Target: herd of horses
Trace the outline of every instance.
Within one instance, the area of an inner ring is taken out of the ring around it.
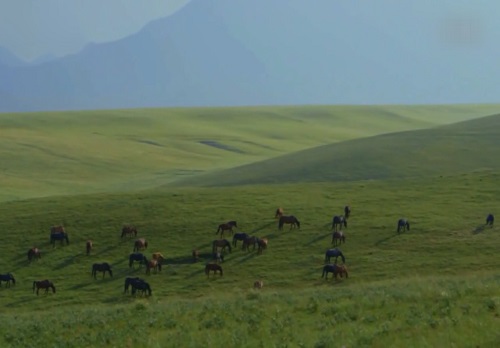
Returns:
[[[220,263],[224,261],[224,253],[231,253],[233,248],[237,247],[237,242],[241,241],[241,249],[248,252],[252,246],[252,252],[257,246],[259,255],[267,248],[268,242],[267,238],[261,238],[241,232],[234,233],[233,228],[238,227],[237,222],[233,220],[219,225],[216,234],[220,234],[221,239],[213,240],[212,245],[213,261],[205,264],[205,273],[208,278],[213,271],[214,276],[218,273],[223,277],[223,270]],[[334,278],[338,276],[348,278],[348,272],[345,264],[346,259],[343,253],[337,246],[341,245],[346,242],[346,237],[341,227],[347,228],[347,221],[351,214],[350,206],[344,206],[344,215],[335,215],[332,220],[331,230],[333,230],[331,244],[336,248],[326,249],[322,274],[322,278],[328,279],[328,273],[332,273]],[[160,252],[153,253],[150,261],[141,251],[147,249],[148,243],[145,238],[140,238],[134,241],[133,251],[129,256],[129,268],[133,267],[136,262],[146,266],[146,274],[150,275],[151,271],[160,272],[165,259]],[[128,277],[125,280],[124,293],[128,293],[130,287],[132,296],[139,292],[143,295],[152,295],[151,287],[144,279]],[[279,219],[278,228],[282,231],[284,224],[290,224],[290,231],[294,228],[300,229],[300,222],[294,215],[284,215],[283,208],[278,208],[275,213],[275,219]],[[50,233],[50,242],[54,248],[57,241],[69,243],[68,235],[63,226],[51,226]],[[91,275],[97,280],[97,273],[101,272],[104,279],[106,272],[113,278],[112,267],[108,262],[96,263],[92,265]],[[47,293],[51,290],[54,294],[56,290],[54,283],[47,279],[33,282],[33,293],[39,294],[40,288]],[[0,274],[0,287],[3,281],[8,287],[17,283],[12,273]],[[29,263],[36,260],[41,259],[41,251],[36,247],[31,247],[27,254]],[[410,224],[408,219],[402,218],[398,220],[396,232],[399,233],[410,230]],[[121,238],[128,236],[137,236],[137,229],[129,224],[122,227]],[[93,248],[93,240],[86,240],[86,255],[90,255]],[[494,223],[494,214],[488,214],[486,218],[486,225],[492,227]],[[259,289],[263,287],[263,280],[256,280],[253,287]],[[198,250],[193,250],[192,254],[194,261],[198,260],[200,255]],[[232,242],[223,238],[225,232],[232,233]],[[340,266],[337,262],[339,256],[343,262]],[[334,263],[330,262],[334,257]]]

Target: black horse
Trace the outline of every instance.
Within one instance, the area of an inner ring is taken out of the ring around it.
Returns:
[[[50,238],[50,242],[55,248],[55,243],[56,241],[60,241],[62,246],[65,239],[67,245],[69,244],[69,240],[67,232],[58,232],[56,233],[51,233]]]
[[[240,233],[235,233],[233,237],[232,243],[235,248],[237,245],[237,241],[243,241],[250,236],[246,233],[242,232]]]
[[[14,286],[16,283],[16,281],[14,277],[11,273],[7,273],[5,274],[1,274],[0,277],[0,285],[1,287],[1,282],[4,281],[8,284],[5,285],[8,287],[10,287],[11,283],[11,281]]]
[[[337,248],[333,249],[328,249],[325,253],[325,263],[328,262],[329,264],[331,257],[335,257],[335,265],[337,262],[337,260],[339,256],[341,257],[342,261],[342,263],[345,263],[345,258],[341,250]]]
[[[129,256],[129,267],[132,267],[134,262],[135,261],[139,262],[140,265],[145,264],[143,265],[147,265],[148,261],[146,257],[141,253],[131,253]]]
[[[134,281],[130,283],[132,290],[132,295],[135,295],[138,290],[142,292],[142,294],[145,294],[147,292],[148,295],[151,296],[152,292],[151,288],[149,284],[143,280],[139,280],[141,281]]]
[[[96,280],[96,273],[98,272],[102,272],[103,274],[103,279],[104,277],[106,272],[109,272],[110,277],[114,276],[113,275],[112,272],[111,267],[107,262],[99,264],[97,263],[93,264],[92,269],[92,275]]]
[[[345,219],[348,219],[349,218],[351,213],[351,209],[349,205],[346,205],[344,208],[344,213]]]
[[[296,217],[292,215],[293,216],[281,216],[279,220],[279,230],[282,230],[284,224],[290,224],[290,230],[294,227],[298,227],[296,228],[300,229],[300,222]]]
[[[125,279],[124,288],[124,293],[128,293],[129,289],[129,288],[133,282],[143,282],[145,281],[140,278],[136,277],[128,277]]]
[[[486,225],[494,226],[493,225],[494,221],[494,216],[493,214],[489,214],[486,219]]]
[[[400,218],[402,219],[399,219],[397,227],[397,233],[401,233],[400,232],[405,230],[405,229],[409,231],[410,229],[410,225],[407,219]]]
[[[332,230],[333,228],[336,232],[340,226],[341,228],[341,225],[344,225],[344,227],[347,227],[347,221],[345,217],[343,216],[334,216],[332,222]]]

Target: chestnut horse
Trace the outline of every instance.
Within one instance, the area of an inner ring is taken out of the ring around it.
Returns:
[[[158,259],[152,259],[148,262],[147,263],[146,270],[146,274],[149,275],[150,275],[151,271],[152,268],[156,274],[159,271],[161,271],[161,261],[160,263]]]
[[[296,228],[300,229],[300,223],[298,219],[294,216],[281,216],[279,220],[279,230],[282,230],[284,224],[290,224],[290,230],[294,227],[298,227]]]
[[[135,226],[129,225],[124,225],[122,228],[121,238],[122,238],[126,235],[129,235],[130,238],[133,234],[133,236],[137,236],[137,230]]]
[[[263,250],[267,249],[268,241],[266,238],[261,238],[263,239],[258,239],[257,243],[258,245],[258,252],[260,255],[263,251]]]
[[[344,232],[342,231],[334,231],[332,235],[332,241],[331,243],[335,246],[340,245],[343,243],[345,243],[346,238]]]
[[[87,240],[86,243],[86,255],[89,255],[93,247],[93,245],[92,240]]]
[[[206,264],[205,269],[205,274],[206,274],[208,278],[209,276],[210,271],[213,271],[215,277],[217,270],[218,272],[219,270],[221,278],[223,275],[223,271],[221,266],[217,264],[211,263],[208,264]]]
[[[41,253],[39,249],[35,247],[29,249],[27,254],[29,263],[34,259],[40,259],[41,257]]]
[[[133,252],[135,252],[143,249],[147,249],[148,245],[148,243],[144,238],[140,238],[135,241],[134,246]]]
[[[36,294],[39,295],[39,290],[41,289],[45,289],[47,294],[50,287],[51,288],[54,294],[56,291],[56,289],[54,285],[51,281],[47,280],[43,280],[41,281],[34,281],[33,284],[33,294],[35,291],[35,287],[36,289]]]
[[[333,273],[334,278],[337,279],[337,275],[341,275],[340,276],[341,279],[345,273],[346,278],[348,278],[348,274],[347,269],[345,265],[329,264],[323,267],[322,279],[323,277],[328,280],[328,273]]]
[[[228,221],[227,223],[221,224],[218,227],[216,234],[220,233],[221,239],[224,234],[224,231],[228,231],[231,232],[231,236],[233,233],[233,227],[238,227],[236,221]]]

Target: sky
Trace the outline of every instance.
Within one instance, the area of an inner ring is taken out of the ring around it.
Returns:
[[[62,56],[77,52],[89,43],[98,43],[116,40],[135,33],[152,20],[167,16],[175,12],[191,0],[0,0],[0,46],[6,48],[20,58],[29,61],[44,55]]]

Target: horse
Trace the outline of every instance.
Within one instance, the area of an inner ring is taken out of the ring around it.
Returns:
[[[129,285],[130,287],[133,282],[143,282],[145,281],[140,278],[136,277],[132,278],[133,277],[127,277],[125,280],[124,289],[124,293],[127,293],[129,289]]]
[[[145,264],[146,266],[148,261],[147,258],[141,253],[131,253],[129,256],[129,267],[132,267],[134,262],[134,261],[138,261],[140,265]]]
[[[332,229],[336,231],[337,231],[339,226],[340,228],[342,224],[347,228],[347,221],[345,217],[343,216],[334,216],[332,222]]]
[[[193,250],[192,251],[192,256],[195,263],[199,258],[199,251],[195,249]]]
[[[87,240],[86,243],[86,255],[89,255],[91,250],[92,250],[93,246],[92,240]]]
[[[220,252],[214,252],[213,257],[214,260],[218,263],[224,262],[224,255]]]
[[[220,224],[218,227],[216,234],[220,233],[221,239],[225,231],[227,231],[231,232],[232,235],[233,233],[233,227],[238,227],[236,221],[229,221],[226,223]]]
[[[332,273],[335,278],[336,280],[338,274],[342,278],[345,273],[346,278],[348,278],[348,274],[345,265],[329,264],[328,264],[323,267],[322,278],[328,279],[328,273]]]
[[[221,251],[225,251],[227,247],[228,248],[230,253],[232,252],[230,242],[226,239],[222,240],[223,239],[218,240],[214,240],[212,243],[213,251],[215,253],[220,246],[221,250]]]
[[[257,289],[262,289],[264,285],[264,282],[262,280],[258,280],[254,282],[254,288]]]
[[[402,219],[399,219],[397,227],[397,233],[400,233],[402,229],[404,231],[405,229],[409,231],[410,229],[410,225],[407,219],[406,219],[400,218]]]
[[[275,219],[277,218],[281,218],[279,217],[283,216],[284,212],[283,208],[279,207],[279,209],[278,207],[275,213]]]
[[[108,263],[104,262],[106,263],[97,263],[93,264],[91,273],[95,280],[96,278],[96,274],[98,271],[103,273],[103,279],[104,277],[106,272],[109,272],[110,277],[114,276],[113,275],[112,272],[111,267]]]
[[[487,218],[486,219],[486,225],[488,225],[493,226],[494,220],[494,215],[492,214],[488,214]]]
[[[51,233],[50,238],[50,242],[55,248],[55,243],[57,240],[61,241],[61,246],[65,240],[68,246],[69,243],[69,241],[68,234],[65,232],[54,232],[56,233]]]
[[[132,295],[134,296],[138,290],[142,292],[142,294],[145,294],[147,292],[150,297],[152,293],[152,292],[151,288],[149,284],[143,280],[139,280],[141,281],[134,281],[130,283],[130,285],[132,289]]]
[[[51,234],[56,233],[64,233],[66,232],[64,226],[62,225],[59,225],[55,226],[51,226],[50,230],[51,232]]]
[[[48,293],[49,288],[51,288],[54,294],[56,291],[56,289],[54,285],[51,281],[47,280],[43,280],[41,281],[34,281],[33,284],[33,294],[35,291],[35,287],[36,289],[36,294],[39,295],[39,290],[41,289],[45,289],[45,292]]]
[[[122,228],[121,238],[122,238],[126,235],[129,235],[130,238],[133,234],[133,236],[137,236],[137,230],[135,226],[129,225],[124,225]]]
[[[337,248],[333,249],[328,249],[325,253],[325,262],[330,262],[331,257],[335,257],[335,265],[337,262],[337,260],[339,256],[342,258],[342,263],[345,263],[345,258],[342,252],[342,251]]]
[[[221,266],[217,264],[211,263],[208,264],[206,264],[205,269],[205,274],[206,274],[208,278],[209,276],[210,271],[213,271],[215,277],[217,270],[218,272],[219,270],[221,278],[223,275],[223,271]]]
[[[29,249],[27,255],[29,263],[34,259],[40,259],[41,257],[41,253],[39,249],[35,247]]]
[[[134,252],[138,251],[142,249],[147,249],[148,245],[148,242],[143,238],[139,238],[141,239],[137,239],[134,244],[134,248],[133,250]]]
[[[161,264],[158,259],[151,259],[146,265],[146,274],[149,276],[152,268],[155,272],[161,271]]]
[[[242,250],[246,250],[249,251],[249,246],[252,245],[253,245],[253,250],[255,250],[255,245],[258,244],[258,238],[254,236],[249,236],[243,241],[242,246]]]
[[[346,237],[345,236],[343,232],[344,231],[334,231],[332,235],[332,242],[330,243],[334,244],[334,246],[340,245],[345,242]]]
[[[279,219],[279,230],[282,230],[284,224],[290,224],[290,230],[294,227],[298,227],[296,228],[300,229],[300,223],[298,219],[294,216],[281,216]]]
[[[348,219],[351,213],[351,209],[349,205],[346,205],[344,208],[344,215],[346,219]]]
[[[265,248],[266,249],[267,249],[268,241],[266,238],[261,238],[263,239],[258,239],[257,243],[258,245],[258,253],[261,254]]]
[[[237,246],[237,242],[238,240],[243,241],[250,236],[246,233],[243,232],[239,233],[235,233],[233,237],[232,243],[235,248]]]
[[[11,281],[14,286],[16,283],[16,281],[14,277],[11,273],[8,273],[4,274],[0,274],[0,285],[1,287],[1,282],[4,281],[7,283],[6,286],[6,287],[10,287],[11,283]]]

